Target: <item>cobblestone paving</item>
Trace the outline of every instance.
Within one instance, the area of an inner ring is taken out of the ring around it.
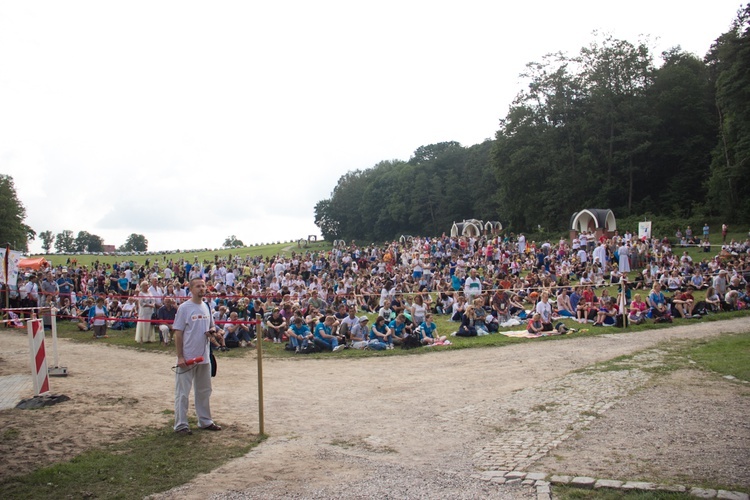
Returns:
[[[24,375],[20,374],[3,376],[0,376],[0,410],[13,408],[25,397],[29,397],[33,395],[33,381],[30,373]]]
[[[447,421],[471,422],[486,429],[494,429],[498,436],[488,441],[474,455],[474,464],[479,470],[497,471],[529,470],[530,466],[577,432],[586,428],[591,421],[614,405],[620,399],[647,382],[652,375],[641,369],[659,361],[664,351],[652,350],[641,353],[621,363],[629,365],[624,369],[617,369],[617,362],[601,367],[593,367],[582,372],[574,372],[553,381],[521,390],[501,398],[465,407],[442,416]]]

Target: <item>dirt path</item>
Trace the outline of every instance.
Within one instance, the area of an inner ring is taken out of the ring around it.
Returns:
[[[233,498],[233,491],[260,498],[275,496],[338,497],[403,496],[403,492],[416,487],[411,495],[429,497],[438,493],[464,499],[479,495],[526,497],[526,490],[499,490],[467,479],[477,469],[484,445],[497,440],[497,428],[480,422],[498,409],[492,402],[513,401],[514,391],[543,386],[575,370],[601,361],[647,349],[668,340],[714,336],[721,332],[744,332],[750,330],[750,317],[727,321],[701,323],[646,332],[610,334],[594,337],[512,345],[500,348],[471,349],[406,356],[350,360],[324,359],[267,360],[264,365],[266,433],[271,437],[253,452],[160,497],[167,498],[205,498],[217,493]],[[173,394],[172,356],[104,346],[61,342],[61,361],[70,368],[70,377],[52,380],[52,391],[70,396],[73,400],[35,414],[34,424],[19,428],[23,452],[0,445],[0,470],[12,474],[77,453],[90,446],[135,435],[142,426],[162,424],[171,418],[163,412],[172,408]],[[257,384],[255,358],[220,360],[219,375],[215,380],[211,406],[216,420],[223,425],[248,427],[257,431]],[[0,375],[27,369],[26,337],[14,332],[1,331]],[[0,425],[6,427],[22,416],[17,409],[0,412]],[[418,474],[424,475],[424,484],[413,483]]]

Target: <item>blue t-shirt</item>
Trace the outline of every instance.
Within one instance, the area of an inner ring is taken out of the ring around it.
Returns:
[[[371,327],[369,336],[371,340],[378,340],[381,338],[374,332],[376,331],[382,334],[386,334],[387,332],[387,328],[385,324],[386,323],[379,324],[381,325],[376,324]]]
[[[420,328],[422,332],[423,337],[426,337],[433,338],[433,333],[437,328],[436,324],[434,322],[430,322],[429,325],[425,322],[420,323]]]
[[[327,326],[323,323],[318,323],[315,327],[314,337],[324,340],[326,339],[323,337],[321,332],[325,332],[325,334],[330,335],[331,335],[332,328]]]
[[[575,312],[576,310],[581,297],[578,293],[574,292],[570,295],[570,300],[572,311],[570,312]]]
[[[310,332],[309,326],[303,323],[300,325],[295,324],[297,323],[293,323],[290,329],[294,334],[299,336],[306,337]]]
[[[651,304],[655,306],[656,306],[660,304],[665,304],[665,298],[662,292],[657,293],[659,294],[652,292],[649,296]]]
[[[397,324],[399,323],[395,320],[394,320],[390,322],[388,326],[394,331],[395,335],[399,337],[403,335],[403,331],[406,325],[405,323]]]

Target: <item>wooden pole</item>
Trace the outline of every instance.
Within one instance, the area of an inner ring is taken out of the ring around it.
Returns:
[[[261,318],[260,314],[256,313],[256,345],[257,353],[258,375],[258,396],[259,418],[259,432],[261,435],[265,434],[264,427],[264,409],[263,386],[263,375],[262,352],[263,333],[260,322]]]

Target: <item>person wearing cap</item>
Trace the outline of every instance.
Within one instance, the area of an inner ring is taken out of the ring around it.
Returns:
[[[292,324],[287,331],[287,335],[292,346],[295,350],[295,352],[299,352],[302,349],[306,348],[309,344],[313,342],[313,335],[309,327],[300,315],[295,315],[292,321]]]

